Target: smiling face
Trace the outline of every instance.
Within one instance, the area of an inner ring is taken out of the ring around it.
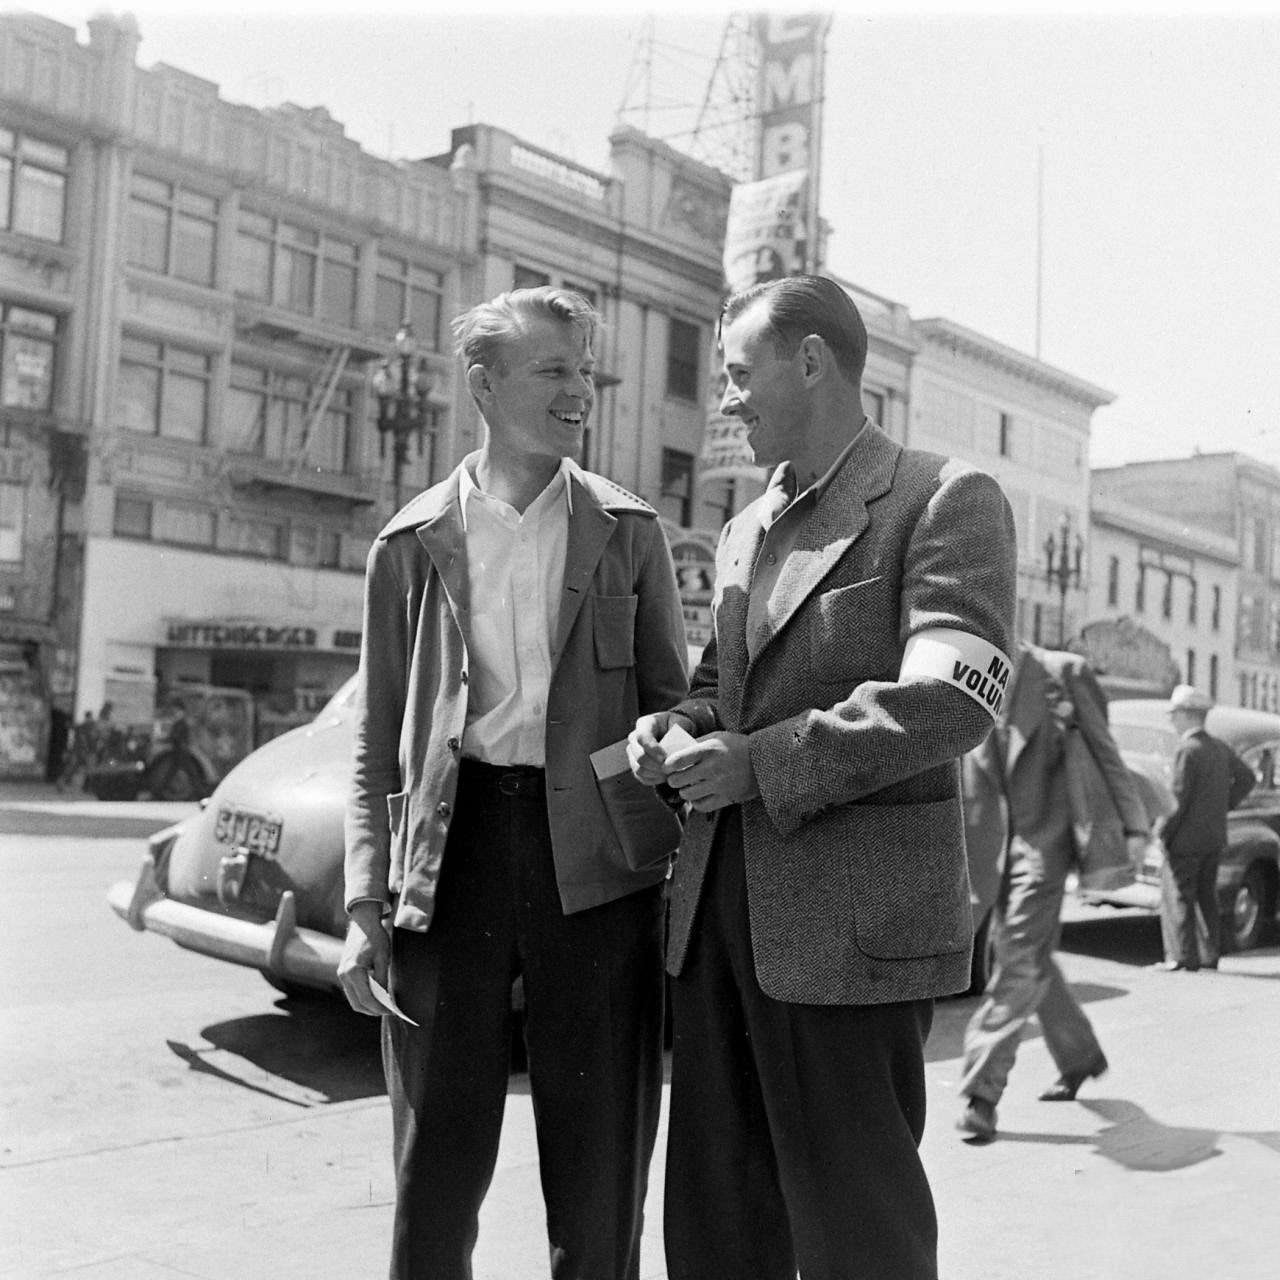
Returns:
[[[587,333],[578,325],[540,316],[528,320],[523,333],[504,344],[493,368],[473,364],[467,376],[496,446],[529,457],[559,458],[580,456],[585,425],[594,403],[594,362]]]
[[[741,419],[747,428],[747,438],[758,466],[773,467],[796,456],[803,443],[806,401],[802,372],[803,359],[799,351],[789,357],[780,356],[768,331],[768,306],[760,301],[723,326],[721,337],[723,368],[727,383],[720,407],[721,414]]]

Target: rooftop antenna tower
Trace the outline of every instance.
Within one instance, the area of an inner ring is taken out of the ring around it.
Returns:
[[[618,122],[628,124],[741,182],[752,180],[757,122],[756,88],[759,56],[748,13],[729,15],[720,33],[715,54],[660,37],[654,15],[644,20],[618,114]],[[686,42],[691,36],[687,22],[677,28]]]

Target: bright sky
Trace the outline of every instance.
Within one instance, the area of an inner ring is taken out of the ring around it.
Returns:
[[[1028,0],[1017,9],[988,3],[971,13],[937,3],[915,11],[836,12],[828,45],[822,212],[833,227],[828,265],[836,273],[907,305],[916,318],[941,315],[1033,354],[1036,328],[1037,157],[1044,155],[1042,359],[1117,394],[1094,418],[1093,465],[1234,449],[1280,466],[1280,13],[1256,6],[1227,17],[1129,7],[1123,16],[1100,18],[1064,2],[1036,12]],[[447,150],[450,127],[474,121],[491,123],[596,168],[607,168],[607,138],[636,70],[644,17],[606,7],[541,6],[513,14],[480,0],[463,16],[405,0],[313,5],[142,0],[126,7],[140,19],[142,65],[163,61],[219,83],[224,98],[262,106],[284,101],[325,106],[368,150],[416,157]],[[696,107],[707,86],[727,12],[698,1],[656,13],[655,94]],[[30,0],[27,7],[80,28],[96,6],[67,0]],[[654,112],[649,130],[660,136],[677,113]]]

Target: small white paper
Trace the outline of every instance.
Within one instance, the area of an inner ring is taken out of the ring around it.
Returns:
[[[675,751],[695,744],[696,739],[677,723],[672,725],[662,739],[659,744],[665,755],[669,755]]]
[[[590,760],[597,779],[602,781],[625,772],[630,772],[630,764],[627,755],[627,739],[622,739],[615,743],[591,753]]]
[[[370,973],[368,980],[371,991],[377,1001],[390,1012],[410,1025],[416,1027],[420,1025],[401,1010],[387,989],[382,986]]]

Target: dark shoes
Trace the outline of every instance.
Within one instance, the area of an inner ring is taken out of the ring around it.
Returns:
[[[970,1097],[964,1111],[956,1123],[956,1128],[966,1135],[966,1140],[983,1143],[993,1140],[996,1135],[996,1110],[994,1104],[980,1097]]]
[[[1108,1065],[1105,1056],[1100,1054],[1098,1058],[1086,1068],[1063,1074],[1058,1080],[1039,1095],[1039,1100],[1053,1102],[1074,1100],[1080,1087],[1086,1079],[1099,1077],[1107,1071]]]

